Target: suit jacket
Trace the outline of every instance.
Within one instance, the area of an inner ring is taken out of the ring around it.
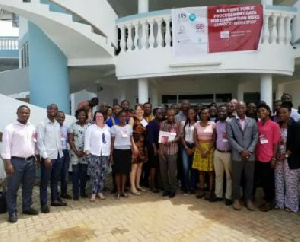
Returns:
[[[242,156],[241,158],[240,152],[244,150],[248,150],[251,154],[248,160],[249,161],[255,161],[255,149],[258,139],[258,130],[256,122],[253,118],[246,117],[245,120],[245,127],[244,131],[243,131],[238,118],[234,117],[233,117],[231,121],[227,122],[227,132],[228,140],[232,147],[232,160],[238,161],[242,161]]]
[[[287,159],[290,169],[299,169],[300,167],[300,123],[295,121],[293,118],[291,118],[287,128],[287,140],[286,149],[291,151],[291,155]]]

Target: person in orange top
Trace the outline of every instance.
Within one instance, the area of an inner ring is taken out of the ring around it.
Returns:
[[[93,107],[97,106],[99,102],[98,98],[92,98],[91,100],[83,101],[79,103],[76,110],[83,109],[85,109],[86,110],[88,114],[88,118],[87,122],[90,122],[91,121],[93,116],[92,111]]]

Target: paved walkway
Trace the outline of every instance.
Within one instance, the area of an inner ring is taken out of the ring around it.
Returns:
[[[202,200],[197,200],[194,196],[179,194],[172,200],[163,198],[159,195],[148,192],[139,197],[131,196],[118,201],[114,200],[112,195],[108,194],[105,201],[97,200],[94,204],[85,199],[78,201],[69,201],[68,207],[52,207],[51,214],[40,214],[34,217],[20,214],[18,222],[14,224],[7,223],[7,215],[0,215],[0,242],[13,241],[73,241],[124,241],[219,241],[300,241],[300,214],[288,213],[284,211],[272,211],[265,213],[258,211],[250,212],[245,208],[241,211],[233,211],[231,207],[226,207],[222,202],[212,203]],[[35,187],[34,196],[35,203],[33,207],[38,207],[38,189]]]

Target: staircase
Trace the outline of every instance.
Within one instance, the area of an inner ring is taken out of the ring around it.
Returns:
[[[0,8],[7,10],[23,17],[40,27],[45,33],[61,50],[66,56],[68,58],[69,66],[76,65],[84,66],[82,65],[101,64],[110,64],[114,55],[114,50],[113,43],[108,40],[106,36],[97,34],[94,32],[92,26],[86,24],[73,21],[73,15],[61,12],[55,12],[50,10],[50,5],[42,3],[40,0],[0,0]]]

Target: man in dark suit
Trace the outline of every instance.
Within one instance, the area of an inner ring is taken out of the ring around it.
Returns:
[[[237,117],[233,117],[232,120],[227,123],[227,132],[228,140],[232,147],[232,171],[233,189],[232,194],[234,202],[233,203],[233,208],[236,210],[241,210],[242,208],[239,201],[240,197],[240,187],[241,177],[244,170],[245,182],[245,195],[246,205],[248,210],[252,211],[256,210],[252,201],[253,197],[254,174],[255,164],[255,147],[257,143],[258,139],[258,132],[257,125],[255,120],[246,116],[246,106],[244,102],[239,102],[236,106]]]

